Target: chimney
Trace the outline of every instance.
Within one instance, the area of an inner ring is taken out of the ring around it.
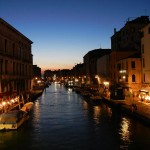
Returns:
[[[116,32],[116,28],[114,28],[114,35]]]

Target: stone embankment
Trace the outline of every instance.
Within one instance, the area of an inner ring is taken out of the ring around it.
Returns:
[[[105,98],[103,94],[102,95],[102,101],[107,104],[112,106],[119,110],[121,112],[125,113],[134,118],[139,120],[140,121],[149,125],[150,125],[150,102],[141,101],[138,97],[128,97],[124,100],[111,100],[110,98],[106,97]],[[89,92],[91,95],[91,89],[90,87],[88,88],[75,88],[75,90],[76,92],[82,94],[80,95],[84,95],[85,92]]]

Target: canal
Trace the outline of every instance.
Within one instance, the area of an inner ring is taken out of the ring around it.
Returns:
[[[103,103],[96,105],[87,101],[75,92],[62,86],[58,84],[53,84],[44,91],[41,97],[34,101],[34,106],[30,113],[30,117],[28,121],[23,124],[17,131],[0,132],[0,150],[85,150],[91,150],[95,149],[108,150],[138,150],[136,149],[149,150],[150,148],[150,127],[135,120],[124,114],[120,114],[120,112],[108,106]]]

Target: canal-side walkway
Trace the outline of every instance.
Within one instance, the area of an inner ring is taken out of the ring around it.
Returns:
[[[137,97],[126,97],[126,99],[124,100],[113,100],[108,97],[104,97],[103,93],[102,96],[102,100],[103,102],[113,106],[120,110],[120,111],[125,113],[132,117],[133,117],[149,125],[150,125],[150,101],[149,103],[144,101],[142,101]],[[84,89],[78,88],[75,89],[75,90],[77,93],[81,93],[81,95],[86,91],[88,91],[88,93],[90,88],[85,89],[83,88]]]
[[[119,100],[113,100],[105,98],[103,101],[106,103],[107,103],[114,106],[119,109],[123,112],[124,112],[129,115],[135,118],[140,120],[141,121],[150,125],[150,103],[144,102],[140,101],[142,100],[137,99],[133,99]]]

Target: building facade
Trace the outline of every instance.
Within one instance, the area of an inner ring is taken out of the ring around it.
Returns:
[[[11,97],[13,93],[17,94],[21,94],[31,89],[32,67],[33,63],[33,57],[31,51],[31,46],[33,42],[5,21],[1,18],[0,19],[0,92],[1,98],[10,97]]]
[[[147,16],[143,16],[136,18],[132,20],[130,19],[128,19],[124,27],[119,30],[121,31],[116,31],[116,29],[114,30],[114,34],[111,38],[111,44],[112,52],[110,55],[110,76],[113,81],[116,82],[118,77],[116,76],[117,70],[116,66],[116,62],[133,54],[137,54],[135,53],[141,54],[141,35],[140,30],[144,27],[149,23],[149,17]]]
[[[109,52],[110,54],[111,49],[103,49],[99,48],[101,49],[95,49],[90,51],[83,57],[84,63],[84,67],[86,80],[86,84],[95,84],[97,81],[97,79],[95,79],[95,75],[96,76],[98,72],[97,71],[97,62],[98,58],[102,57],[103,56],[108,54]],[[99,67],[101,67],[100,65]]]
[[[141,69],[142,77],[142,84],[140,90],[139,96],[143,102],[144,101],[150,102],[150,58],[149,60],[150,56],[150,22],[148,25],[141,29],[141,57],[142,71]]]
[[[142,83],[145,84],[150,84],[150,22],[148,25],[141,29],[142,35],[141,42],[141,46],[142,62]]]
[[[103,56],[98,58],[97,61],[97,76],[100,80],[99,81],[100,84],[103,84],[104,81],[109,81],[110,80],[109,73],[110,75],[109,70],[109,68],[108,70],[110,63],[109,64],[110,59],[109,56],[111,55],[108,55],[112,52],[110,50],[110,53],[106,54]]]
[[[120,83],[120,86],[121,84],[124,89],[125,87],[125,93],[126,91],[125,95],[128,96],[130,96],[127,94],[132,93],[136,98],[139,92],[140,87],[141,89],[141,60],[140,55],[134,54],[136,55],[132,55],[129,57],[128,58],[117,61],[116,68],[117,66],[117,74],[118,80],[117,78],[117,83]]]

